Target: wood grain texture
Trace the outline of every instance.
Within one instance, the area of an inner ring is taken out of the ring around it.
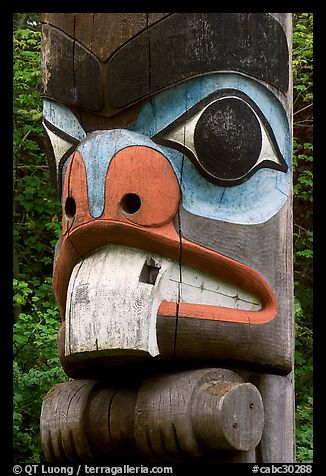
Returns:
[[[128,456],[133,457],[139,454],[148,461],[184,461],[190,458],[207,457],[218,458],[219,453],[230,461],[251,459],[251,451],[256,448],[262,435],[263,421],[263,407],[260,393],[254,385],[246,382],[235,372],[222,368],[205,368],[201,369],[164,373],[160,376],[151,376],[127,386],[116,380],[110,383],[93,380],[76,380],[54,386],[45,398],[42,408],[41,436],[45,457],[48,462],[87,462],[120,456],[124,458]]]
[[[91,51],[103,62],[104,62],[122,45],[146,28],[147,24],[147,13],[80,13],[75,15],[75,38],[79,41]]]
[[[42,13],[42,23],[50,24],[65,32],[68,36],[73,36],[74,32],[75,14],[73,13]]]
[[[96,55],[102,62],[106,61],[112,53],[131,38],[147,27],[147,17],[148,15],[150,24],[157,22],[169,14],[125,13],[44,13],[42,16],[42,22],[56,27],[77,40]]]
[[[103,101],[102,90],[102,68],[98,59],[83,46],[67,35],[63,32],[47,24],[43,24],[42,29],[43,42],[44,46],[42,50],[42,88],[44,94],[53,99],[57,99],[62,102],[92,111],[97,111],[101,109]]]
[[[134,388],[130,387],[127,385],[116,392],[109,410],[109,419],[110,437],[116,453],[117,452],[125,455],[137,453],[135,437],[134,436],[135,409],[137,397],[137,393]]]
[[[176,13],[153,26],[121,49],[109,60],[109,92],[112,103],[115,107],[122,107],[166,87],[194,76],[200,75],[203,71],[207,72],[227,70],[240,72],[255,77],[273,85],[284,92],[288,91],[288,49],[285,34],[278,22],[270,14],[242,13]],[[137,58],[137,62],[133,61],[135,51],[150,48],[151,54],[150,83],[148,81],[148,59],[142,56]],[[137,85],[130,80],[133,76],[137,77]],[[232,31],[233,35],[228,34]],[[166,61],[162,62],[163,57]]]
[[[191,14],[142,13],[44,13],[41,18],[45,28],[44,32],[46,36],[46,28],[49,26],[65,33],[87,49],[102,62],[106,62],[109,57],[131,40],[142,34],[146,37],[146,27],[160,29],[157,40],[161,37],[161,33],[169,30],[168,22],[170,18],[178,24],[182,24],[185,29],[187,21],[195,21]],[[100,125],[103,119],[119,112],[119,108],[114,109],[109,103],[105,103],[101,113],[102,117],[93,117],[85,112],[81,113],[85,116],[83,123],[87,130],[96,128],[87,123],[96,123],[101,128],[105,128]],[[271,14],[267,24],[273,24],[273,18],[277,19],[275,31],[279,22],[283,26],[289,38],[291,25],[285,14]],[[53,45],[49,45],[51,50],[51,56],[56,56],[58,52]],[[43,73],[44,83],[46,87],[48,74],[45,69]],[[56,73],[53,69],[53,75],[61,77],[61,69],[57,68]],[[160,55],[156,55],[159,63],[169,64],[169,59],[161,62]],[[186,15],[186,22],[177,16]],[[143,59],[144,66],[148,59],[144,54]],[[153,36],[153,51],[155,51],[154,34]],[[238,14],[215,14],[219,15],[240,15]],[[146,74],[141,80],[141,83],[145,80]],[[139,62],[139,51],[136,56]],[[288,41],[289,48],[292,42]],[[178,69],[177,63],[174,69]],[[71,106],[75,105],[70,101]],[[83,109],[82,104],[78,105]],[[59,88],[59,78],[57,84]]]
[[[156,296],[156,288],[153,284],[146,282],[141,282],[139,278],[148,256],[148,252],[115,245],[107,245],[89,256],[76,265],[71,276],[67,293],[68,297],[66,311],[66,355],[103,350],[113,354],[130,354],[142,352],[148,353],[153,357],[159,354],[156,339],[156,323],[157,309],[160,303],[160,295]],[[158,282],[170,263],[164,261],[157,257],[157,269],[160,274]]]
[[[87,438],[91,443],[97,456],[100,455],[106,455],[115,453],[115,448],[111,437],[109,420],[110,412],[110,408],[117,391],[115,386],[106,387],[102,385],[98,385],[89,397],[87,407],[85,410],[85,415],[80,414],[80,419],[85,420],[85,427],[81,430],[87,433]]]
[[[116,120],[110,121],[110,116],[119,113],[119,109],[114,109],[108,101],[102,102],[104,96],[103,81],[107,75],[105,63],[110,56],[126,42],[146,28],[149,21],[155,23],[168,14],[128,13],[43,13],[42,21],[42,92],[47,96],[68,104],[79,119],[86,131],[110,128]],[[137,116],[138,106],[133,111],[129,109],[118,121],[122,124],[130,124]],[[84,95],[86,88],[89,93],[88,97]],[[148,19],[148,15],[152,15],[152,19]]]
[[[248,451],[254,449],[260,441],[264,426],[264,413],[262,399],[259,392],[252,384],[246,383],[235,384],[233,383],[218,383],[214,382],[209,384],[205,384],[201,386],[196,394],[192,407],[194,423],[194,432],[205,445],[212,449],[223,449],[243,451]]]
[[[138,450],[152,460],[177,458],[182,457],[203,455],[207,449],[250,450],[258,444],[261,436],[263,424],[263,409],[259,392],[249,384],[245,384],[237,374],[225,369],[202,369],[198,370],[163,375],[145,380],[139,391],[136,404],[135,434]],[[243,405],[240,412],[236,408],[240,400]],[[246,405],[251,415],[246,414]]]
[[[255,350],[249,347],[250,326],[237,323],[229,323],[214,321],[204,321],[180,317],[174,319],[170,317],[166,317],[160,316],[157,322],[157,327],[158,341],[160,352],[163,358],[172,358],[174,355],[178,360],[185,361],[203,361],[211,359],[233,361],[256,362],[255,357]],[[267,366],[266,360],[260,359],[259,364]],[[177,338],[175,343],[174,340],[175,334]]]
[[[173,14],[171,13],[147,13],[148,17],[148,24],[149,26],[157,22],[162,20],[167,17],[167,16]]]
[[[251,378],[251,380],[258,388],[263,398],[265,415],[264,432],[260,444],[257,448],[257,461],[269,463],[287,463],[295,461],[295,442],[293,436],[295,431],[294,424],[294,382],[292,371],[288,376],[261,374]]]
[[[242,348],[243,358],[262,365],[270,365],[275,368],[282,369],[286,372],[291,370],[293,363],[293,318],[292,245],[291,241],[292,231],[292,209],[290,199],[280,212],[264,224],[253,226],[245,226],[210,220],[190,214],[184,210],[180,208],[180,225],[183,236],[210,249],[217,250],[221,253],[236,259],[257,270],[265,278],[277,297],[278,309],[277,317],[271,322],[262,326],[250,326],[246,340],[242,345],[240,340],[236,354],[238,355]],[[193,353],[198,342],[197,335],[195,345],[190,344],[193,324],[184,322],[184,318],[178,321],[177,342],[181,355],[185,346],[191,348]],[[218,336],[223,331],[216,326],[215,337],[220,344],[223,339]],[[229,339],[233,339],[235,335],[231,333]],[[209,346],[204,348],[209,352]],[[222,348],[218,344],[215,348]],[[228,350],[226,355],[230,355]]]
[[[135,122],[141,109],[146,101],[146,100],[138,103],[120,112],[106,106],[98,115],[85,110],[74,110],[75,114],[79,116],[80,123],[86,131],[91,131],[113,129],[119,127],[127,129]]]
[[[66,462],[76,462],[80,459],[87,461],[94,457],[88,441],[84,431],[84,416],[89,395],[96,382],[89,380],[80,380],[56,385],[50,390],[43,401],[41,415],[41,434],[42,446],[46,460],[53,463],[57,461]]]
[[[47,395],[42,405],[41,435],[44,454],[48,462],[89,462],[102,456],[117,455],[135,455],[137,451],[154,461],[162,459],[175,461],[186,457],[205,456],[216,461],[229,462],[288,463],[294,461],[293,428],[293,395],[293,378],[248,371],[242,368],[236,370],[207,368],[148,377],[144,382],[130,388],[105,384],[90,380],[73,381],[56,385]],[[228,452],[240,447],[246,451]],[[261,405],[262,399],[264,403],[264,414]],[[248,445],[255,448],[248,451]],[[228,448],[227,454],[223,449]]]

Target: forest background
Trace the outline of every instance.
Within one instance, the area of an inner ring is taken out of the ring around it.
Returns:
[[[60,235],[61,207],[52,184],[46,159],[42,125],[42,104],[40,92],[40,62],[41,30],[39,13],[15,13],[13,20],[13,50],[14,54],[13,73],[13,106],[14,124],[13,129],[14,239],[13,288],[14,315],[13,336],[13,409],[14,463],[36,463],[43,462],[39,433],[39,421],[42,401],[46,393],[54,384],[68,380],[61,367],[56,348],[56,336],[60,326],[59,310],[54,300],[51,285],[55,244]],[[313,461],[313,435],[312,416],[313,412],[312,357],[313,334],[312,327],[312,282],[313,236],[312,217],[313,185],[313,13],[293,13],[293,109],[294,131],[293,149],[294,179],[294,222],[293,226],[295,314],[296,348],[295,355],[296,413],[296,440],[297,462],[309,463]]]

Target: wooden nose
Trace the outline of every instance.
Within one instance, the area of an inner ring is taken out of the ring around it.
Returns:
[[[118,152],[112,160],[106,178],[106,204],[103,218],[123,221],[127,220],[135,224],[150,227],[159,227],[172,221],[176,214],[180,199],[180,192],[178,180],[170,163],[163,154],[148,147],[142,146],[130,146]]]

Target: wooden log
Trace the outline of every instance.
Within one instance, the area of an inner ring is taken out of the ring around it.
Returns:
[[[87,435],[87,439],[92,443],[93,450],[97,457],[100,455],[107,455],[115,452],[115,448],[110,433],[110,426],[109,422],[110,412],[109,410],[118,388],[112,386],[104,388],[100,386],[90,395],[84,415],[80,414],[80,418],[85,420],[85,426],[83,430]]]
[[[247,452],[256,448],[262,435],[264,418],[263,406],[260,394],[252,384],[244,382],[238,374],[226,369],[209,368],[189,371],[166,373],[158,377],[148,377],[143,383],[127,388],[120,385],[114,386],[91,380],[76,380],[54,386],[44,400],[42,408],[41,438],[46,461],[75,462],[81,460],[87,462],[110,456],[134,456],[139,453],[150,460],[183,460],[187,457],[193,458],[226,450],[233,451]]]
[[[247,462],[253,462],[262,463],[266,461],[270,463],[283,463],[296,460],[295,440],[291,437],[295,432],[294,412],[295,404],[294,379],[292,372],[285,376],[280,375],[266,374],[243,367],[244,366],[232,369],[238,374],[247,382],[252,383],[259,391],[262,397],[264,405],[264,429],[262,437],[254,452],[254,460]],[[279,405],[274,405],[276,400]]]
[[[89,395],[96,382],[89,380],[77,380],[55,385],[48,393],[43,401],[41,415],[41,438],[43,450],[46,460],[53,463],[57,461],[66,462],[88,461],[93,459],[94,455],[87,439],[85,432],[85,416]]]
[[[237,374],[225,369],[202,369],[193,371],[185,371],[180,373],[163,375],[155,378],[150,378],[143,383],[138,394],[135,412],[135,434],[138,450],[146,456],[156,460],[160,458],[168,459],[189,456],[201,456],[208,450],[217,450],[248,451],[254,449],[259,442],[262,435],[264,418],[262,399],[257,389],[252,385],[244,382]]]
[[[243,451],[248,451],[254,449],[258,444],[261,438],[264,425],[264,414],[262,400],[258,391],[252,384],[246,383],[239,384],[227,383],[215,383],[205,384],[201,386],[196,395],[192,410],[194,419],[194,432],[203,443],[213,449],[223,449]]]
[[[52,388],[43,401],[41,419],[41,440],[45,458],[49,462],[76,462],[81,461],[88,462],[108,456],[132,453],[135,449],[135,444],[133,432],[134,410],[137,393],[136,389],[119,388],[112,386],[106,386],[94,380],[76,380],[56,385]]]
[[[135,410],[137,395],[137,390],[129,386],[120,388],[115,394],[109,410],[109,421],[110,437],[116,453],[126,456],[127,455],[137,454],[134,432]]]

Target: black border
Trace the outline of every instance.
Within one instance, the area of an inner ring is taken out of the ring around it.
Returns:
[[[1,340],[1,357],[2,385],[0,394],[1,416],[0,430],[1,452],[1,471],[3,475],[12,475],[12,461],[13,457],[12,434],[12,306],[12,237],[11,233],[13,220],[12,213],[12,100],[13,91],[12,84],[12,13],[23,12],[27,9],[26,1],[3,2],[1,30],[3,34],[1,41],[3,47],[2,56],[4,74],[0,75],[2,90],[6,92],[3,102],[2,131],[4,139],[3,144],[3,158],[1,174],[1,190],[4,207],[1,238],[2,242],[1,268],[2,272],[1,295],[2,299]],[[324,133],[323,114],[324,77],[321,72],[324,62],[324,50],[322,46],[324,38],[322,31],[324,19],[322,4],[309,0],[295,2],[275,1],[262,4],[266,9],[283,12],[314,12],[314,52],[315,60],[314,89],[316,97],[315,110],[317,117],[314,136],[315,158],[314,198],[316,205],[314,217],[315,247],[315,258],[314,275],[318,282],[314,289],[314,343],[315,362],[314,367],[315,402],[314,407],[314,454],[313,473],[322,469],[322,457],[324,449],[321,424],[325,410],[322,399],[324,368],[323,354],[319,351],[324,347],[324,337],[323,326],[325,322],[323,304],[320,298],[324,292],[323,287],[324,273],[320,265],[325,254],[324,242],[322,241],[324,216],[323,198],[324,176],[323,171],[324,157],[321,156],[322,144],[321,138]],[[136,3],[132,2],[103,2],[93,1],[91,5],[93,10],[101,12],[109,8],[110,12],[132,11],[137,12],[147,9],[153,12],[176,8],[180,11],[184,10],[189,11],[194,3],[179,5],[168,1],[162,5],[151,2]],[[199,474],[208,475],[223,474],[223,469],[230,470],[236,474],[252,474],[251,465],[240,464],[226,465],[220,464],[217,469],[201,464],[197,465],[189,464],[179,470],[174,470],[173,474],[190,474],[194,471]],[[45,10],[51,12],[68,12],[75,11],[87,12],[86,3],[78,2],[55,2],[48,4],[33,1],[28,3],[28,9],[37,13]],[[245,10],[261,9],[262,3],[254,2],[238,3],[234,2],[229,8]],[[212,3],[208,3],[206,9],[212,8]]]

